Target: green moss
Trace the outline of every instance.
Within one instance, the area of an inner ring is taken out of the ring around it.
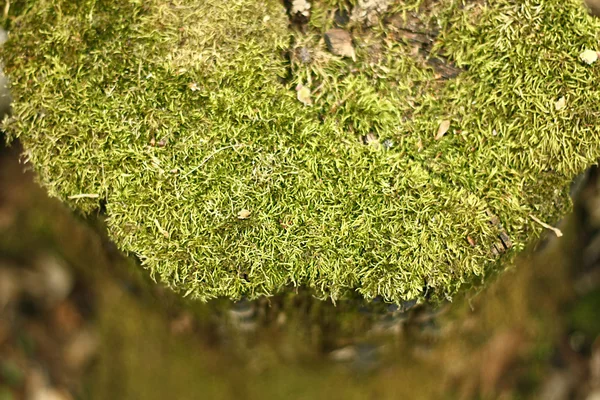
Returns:
[[[283,7],[276,1],[80,1],[21,1],[10,9],[11,39],[2,54],[13,83],[15,116],[4,124],[11,138],[19,137],[26,149],[26,155],[51,194],[88,213],[105,204],[110,235],[123,250],[137,255],[153,275],[185,294],[198,298],[270,295],[289,285],[308,285],[320,295],[338,298],[350,291],[391,300],[451,297],[463,286],[477,282],[500,264],[491,249],[501,229],[489,221],[496,214],[514,244],[508,256],[524,248],[542,229],[529,215],[551,223],[569,210],[568,187],[570,180],[599,157],[597,110],[599,67],[580,62],[580,51],[598,46],[599,26],[576,1],[492,1],[485,7],[476,2],[440,1],[432,7],[421,1],[395,2],[379,25],[369,29],[350,23],[358,60],[343,59],[327,53],[321,34],[334,24],[326,2],[314,2],[307,35],[290,30]],[[414,43],[397,29],[417,12],[422,25],[440,32],[429,53],[414,54]],[[465,70],[452,80],[440,79],[430,60],[444,56]],[[298,102],[294,88],[299,82],[313,90],[313,107]],[[284,57],[289,44],[309,50],[311,62]],[[434,139],[440,120],[451,119],[450,131],[440,140]],[[379,144],[363,145],[363,136],[376,135]],[[567,107],[557,112],[553,104],[564,95]],[[248,220],[236,217],[241,210],[252,211]]]

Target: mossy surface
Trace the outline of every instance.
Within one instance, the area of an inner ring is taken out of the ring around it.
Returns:
[[[183,293],[198,298],[270,295],[289,285],[307,285],[321,295],[337,298],[353,290],[368,298],[379,295],[389,301],[451,297],[462,286],[478,282],[500,264],[498,260],[524,248],[543,228],[530,217],[551,223],[569,210],[568,186],[574,176],[599,159],[599,65],[584,65],[578,57],[584,49],[597,49],[599,26],[577,1],[542,0],[474,2],[447,0],[437,2],[409,1],[391,3],[379,25],[367,28],[354,21],[344,28],[353,33],[356,61],[328,54],[321,34],[333,26],[335,1],[315,1],[304,33],[290,28],[285,9],[278,1],[193,1],[23,0],[12,3],[9,13],[11,39],[2,51],[15,99],[13,117],[4,124],[10,138],[19,137],[26,149],[26,156],[51,194],[88,213],[104,205],[111,238],[124,250],[136,254],[153,275]],[[436,34],[426,53],[415,51],[415,40],[404,33],[414,19]],[[440,59],[452,60],[463,72],[446,80],[433,65]],[[509,236],[513,246],[503,257],[491,251],[501,233]],[[299,102],[294,88],[300,83],[312,91],[312,106]],[[450,130],[438,141],[434,138],[441,120],[450,120]],[[296,55],[303,47],[311,60],[300,60]],[[565,107],[557,111],[555,103],[564,96]]]

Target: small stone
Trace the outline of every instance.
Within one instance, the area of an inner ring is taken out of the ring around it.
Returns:
[[[562,96],[556,101],[555,106],[555,110],[558,111],[563,110],[561,109],[565,108],[566,102],[566,100],[564,96]]]
[[[370,27],[377,25],[382,15],[385,13],[392,2],[391,0],[358,0],[358,4],[353,9],[351,19],[365,24]]]
[[[329,354],[329,358],[337,362],[347,362],[351,361],[356,358],[357,354],[357,349],[353,346],[347,346],[333,351]]]
[[[238,213],[237,218],[243,220],[248,219],[251,215],[251,211],[245,209],[243,210],[242,210]]]
[[[435,137],[435,140],[439,140],[448,132],[450,125],[450,120],[442,120],[439,126],[437,133]]]
[[[88,330],[82,330],[65,346],[64,353],[64,359],[68,366],[75,370],[79,370],[88,364],[97,352],[99,345],[98,337],[92,332]]]
[[[364,144],[369,145],[375,147],[379,147],[379,140],[377,136],[373,133],[370,133],[363,137],[363,140]]]
[[[352,38],[350,34],[346,31],[338,28],[334,28],[326,32],[324,36],[328,49],[334,54],[339,56],[352,58],[354,60],[356,59],[354,49],[352,43]]]
[[[310,10],[311,6],[309,2],[305,0],[293,0],[291,5],[290,12],[291,15],[296,15],[298,14],[307,17],[310,15]]]
[[[297,90],[297,99],[305,105],[308,106],[312,105],[311,92],[309,88],[305,86],[301,85],[298,85]]]
[[[305,64],[309,64],[312,60],[312,58],[310,52],[307,47],[302,47],[297,50],[297,56],[300,61]]]
[[[585,63],[589,65],[593,64],[594,63],[598,60],[598,52],[591,50],[587,49],[580,54],[580,59]]]
[[[36,299],[46,307],[51,308],[65,299],[70,293],[74,284],[74,280],[70,272],[68,267],[63,260],[53,255],[48,254],[37,259],[35,265],[34,271],[27,271],[24,283],[24,290],[30,295]]]

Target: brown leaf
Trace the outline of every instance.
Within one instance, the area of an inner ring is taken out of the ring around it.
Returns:
[[[450,125],[450,120],[442,120],[439,126],[437,133],[435,137],[435,140],[439,140],[448,132]]]
[[[467,241],[471,247],[476,247],[477,243],[475,239],[470,236],[467,236]]]
[[[349,57],[355,60],[355,54],[354,49],[352,43],[352,38],[350,34],[346,31],[338,28],[334,28],[326,32],[324,36],[328,49],[334,54],[344,57]]]

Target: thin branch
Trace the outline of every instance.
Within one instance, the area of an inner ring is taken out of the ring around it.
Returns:
[[[99,198],[99,194],[91,193],[82,193],[84,194],[80,194],[68,196],[68,199],[73,199],[92,198]]]
[[[220,148],[216,150],[212,153],[207,156],[200,164],[193,168],[181,177],[183,177],[184,178],[188,176],[199,169],[200,168],[213,157],[220,152],[230,148],[235,148],[243,146],[242,144],[238,144],[234,145],[231,145]]]
[[[560,229],[553,227],[543,222],[531,214],[529,215],[531,219],[539,224],[545,228],[551,230],[555,233],[557,237],[561,237],[564,235],[563,234]]]

